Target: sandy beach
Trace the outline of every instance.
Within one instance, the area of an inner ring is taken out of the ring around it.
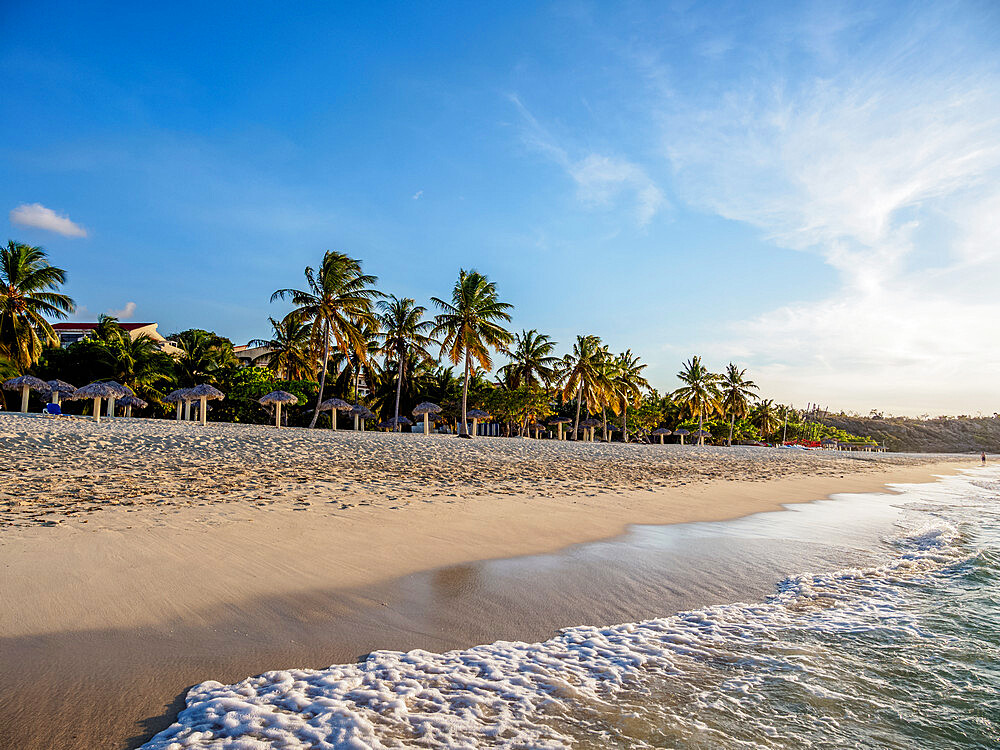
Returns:
[[[439,571],[436,581],[460,598],[464,583],[446,572],[471,561],[537,554],[619,535],[631,524],[668,524],[731,519],[846,492],[878,491],[888,483],[925,481],[972,465],[970,457],[558,442],[521,439],[459,440],[444,436],[316,431],[222,424],[199,425],[149,420],[58,420],[4,414],[0,416],[0,626],[3,673],[0,747],[134,747],[171,722],[186,688],[205,679],[233,680],[290,664],[317,666],[354,659],[372,648],[448,648],[504,638],[531,638],[576,622],[583,613],[562,602],[520,618],[513,590],[507,617],[494,619],[471,612],[450,622],[446,612],[427,613],[421,571]],[[56,719],[69,711],[81,718],[69,727]],[[735,582],[722,598],[743,594]]]

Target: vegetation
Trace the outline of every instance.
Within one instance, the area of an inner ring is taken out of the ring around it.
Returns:
[[[496,284],[475,270],[461,270],[448,299],[430,298],[438,313],[433,318],[414,299],[386,294],[376,289],[377,277],[364,273],[361,262],[338,252],[326,252],[318,268],[306,267],[304,289],[278,289],[270,299],[291,301],[292,310],[282,318],[269,318],[271,336],[248,343],[265,351],[250,362],[237,360],[232,342],[213,332],[196,328],[169,335],[170,354],[159,341],[125,331],[114,317],[102,316],[91,335],[62,349],[47,318],[60,318],[73,309],[73,300],[57,291],[67,275],[49,264],[43,250],[11,242],[3,250],[0,281],[0,378],[29,373],[47,380],[57,378],[77,385],[112,379],[128,386],[149,404],[143,415],[165,417],[174,413],[163,398],[174,389],[208,382],[226,393],[226,399],[211,404],[210,420],[265,423],[272,419],[257,399],[275,389],[298,395],[298,405],[286,410],[291,425],[327,426],[339,413],[317,411],[322,400],[335,397],[367,406],[383,421],[411,414],[415,405],[426,400],[442,407],[439,419],[466,434],[470,407],[486,411],[503,435],[530,435],[554,416],[572,422],[574,439],[583,419],[597,419],[602,440],[610,440],[615,430],[627,441],[646,441],[655,427],[707,432],[717,443],[755,443],[763,440],[814,441],[831,438],[858,443],[869,440],[769,399],[758,399],[758,386],[733,362],[722,375],[711,372],[697,355],[690,358],[678,375],[682,386],[669,394],[658,394],[645,377],[646,364],[630,349],[615,355],[597,335],[578,335],[568,354],[558,357],[556,341],[535,329],[509,332],[511,305],[501,300]],[[491,377],[495,352],[507,359]],[[65,407],[71,411],[86,407],[70,401]],[[32,394],[37,409],[43,396]]]

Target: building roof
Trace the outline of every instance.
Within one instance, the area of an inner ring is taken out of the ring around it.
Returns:
[[[69,331],[92,330],[96,329],[99,324],[95,322],[61,322],[52,324],[53,329],[57,331]],[[120,322],[117,324],[124,330],[129,331],[157,325],[149,322],[144,323]]]

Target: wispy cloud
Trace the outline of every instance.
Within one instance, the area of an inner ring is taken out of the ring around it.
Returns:
[[[129,320],[133,318],[137,307],[136,302],[130,301],[125,304],[123,308],[118,310],[109,310],[107,314],[120,320]]]
[[[577,197],[587,205],[614,207],[625,199],[629,200],[635,220],[639,226],[647,226],[657,213],[668,205],[661,190],[641,166],[625,158],[597,153],[573,154],[552,135],[525,106],[517,95],[512,94],[508,96],[522,117],[522,136],[526,144],[563,168],[576,186]]]
[[[9,219],[12,224],[46,230],[68,237],[87,237],[87,231],[81,226],[70,220],[68,216],[61,215],[39,203],[22,204],[11,210],[9,214]]]
[[[992,322],[1000,317],[1000,135],[1000,80],[989,68],[922,59],[928,47],[906,39],[902,49],[887,45],[882,57],[867,60],[864,71],[847,65],[836,77],[814,77],[791,85],[777,79],[731,91],[711,106],[680,108],[667,117],[666,154],[674,167],[680,194],[697,206],[759,228],[778,245],[819,254],[837,274],[841,284],[834,295],[815,300],[807,285],[795,291],[803,302],[768,311],[733,325],[734,339],[718,349],[738,352],[762,364],[781,392],[858,404],[859,397],[903,412],[996,401],[996,374],[1000,359],[1000,331]]]
[[[423,190],[419,190],[412,196],[412,200],[419,200],[422,196],[424,191]]]

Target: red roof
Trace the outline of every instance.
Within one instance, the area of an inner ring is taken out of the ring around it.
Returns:
[[[92,330],[97,328],[98,323],[91,323],[64,322],[52,324],[53,330]],[[132,323],[126,322],[117,324],[124,330],[129,331],[153,325],[153,323]]]

